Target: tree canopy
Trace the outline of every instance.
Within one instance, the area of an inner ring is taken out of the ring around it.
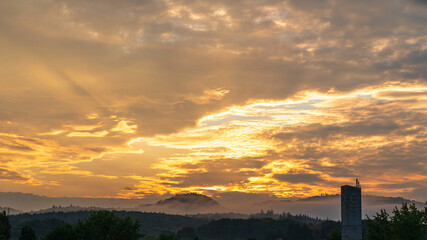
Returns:
[[[396,208],[392,211],[393,215],[391,217],[384,209],[375,215],[373,219],[368,217],[367,226],[368,224],[368,232],[366,238],[368,240],[381,240],[385,239],[396,240],[422,240],[427,239],[427,205],[424,210],[418,210],[414,204],[409,204],[403,203],[400,209]]]
[[[326,240],[341,240],[342,238],[341,233],[341,229],[338,228],[334,228],[330,233],[327,238]]]
[[[44,238],[46,240],[69,240],[73,239],[82,240],[119,240],[123,239],[132,240],[138,240],[143,236],[140,232],[140,225],[138,221],[133,221],[130,217],[123,218],[117,217],[114,213],[106,211],[100,211],[91,215],[90,217],[83,221],[78,221],[75,225],[67,224],[55,229]]]
[[[35,232],[34,231],[32,227],[28,225],[25,225],[21,230],[21,234],[19,240],[36,240]]]
[[[4,210],[1,214],[0,212],[0,240],[5,240],[9,239],[10,235],[10,228],[11,228],[8,217],[7,216],[5,211]]]
[[[62,226],[56,228],[46,236],[45,236],[44,240],[76,240],[77,238],[77,234],[73,225],[67,223]]]

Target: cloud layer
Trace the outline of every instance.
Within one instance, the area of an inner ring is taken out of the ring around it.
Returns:
[[[366,1],[254,1],[203,1],[193,0],[171,1],[34,1],[19,0],[0,3],[0,43],[3,47],[0,59],[0,183],[2,189],[24,191],[53,196],[114,196],[134,197],[192,191],[214,194],[234,191],[274,195],[280,197],[295,197],[337,192],[339,185],[352,182],[355,177],[361,178],[366,192],[426,199],[426,157],[427,4],[423,1],[384,0]]]

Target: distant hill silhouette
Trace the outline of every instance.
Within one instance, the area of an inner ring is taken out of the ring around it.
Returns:
[[[13,192],[0,192],[0,206],[9,207],[23,211],[37,211],[41,209],[46,209],[50,208],[54,205],[59,206],[57,205],[67,206],[72,205],[84,207],[89,207],[112,208],[119,209],[135,207],[136,205],[140,204],[145,200],[137,199],[106,198],[90,198],[68,197],[50,197],[37,195],[29,193]]]
[[[295,200],[289,200],[274,198],[267,201],[252,200],[244,197],[236,198],[226,201],[220,197],[213,199],[207,196],[199,194],[178,194],[172,197],[158,201],[158,198],[131,199],[109,198],[87,198],[65,197],[48,197],[25,193],[0,192],[0,204],[6,212],[9,206],[11,209],[10,214],[16,214],[21,211],[26,212],[68,212],[106,209],[111,210],[124,210],[148,212],[160,212],[185,215],[190,214],[205,214],[209,213],[210,219],[219,219],[226,216],[224,213],[228,213],[227,218],[242,217],[239,213],[249,214],[258,213],[262,209],[267,210],[272,209],[275,213],[289,212],[295,215],[301,214],[325,219],[327,218],[336,220],[340,219],[340,195],[324,195]],[[382,209],[390,211],[396,206],[400,207],[401,203],[415,203],[418,208],[424,208],[425,204],[422,202],[413,201],[399,197],[391,197],[364,195],[362,198],[363,218],[366,214],[370,216]],[[54,204],[57,208],[51,208]],[[145,204],[150,202],[153,204]]]
[[[194,193],[190,193],[186,194],[178,194],[173,197],[163,200],[158,201],[156,205],[165,205],[181,203],[184,204],[198,204],[208,206],[219,206],[219,203],[211,198],[205,195]]]
[[[292,201],[290,200],[272,200],[255,203],[251,206],[255,209],[272,209],[276,212],[280,212],[285,211],[294,214],[305,214],[318,217],[339,220],[341,216],[340,207],[341,201],[341,197],[338,193],[337,195],[326,195],[309,197]],[[362,195],[362,216],[364,219],[366,215],[371,216],[373,215],[381,209],[385,209],[389,212],[396,206],[400,207],[401,203],[414,203],[419,208],[424,208],[425,204],[424,203],[410,200],[399,197],[390,197],[367,195]]]
[[[22,213],[22,211],[12,208],[8,207],[1,207],[0,205],[0,212],[4,212],[3,211],[7,213],[5,214],[12,215]]]
[[[55,206],[55,205],[50,208],[44,209],[43,209],[36,211],[32,211],[29,213],[41,213],[60,212],[66,213],[69,212],[88,211],[112,210],[114,210],[114,208],[107,208],[91,207],[87,207],[73,206],[73,205],[62,207],[64,206]]]
[[[140,205],[135,209],[141,211],[161,212],[179,214],[209,213],[224,212],[227,210],[220,205],[220,204],[211,198],[202,194],[192,193],[186,194],[178,194],[170,198],[163,200],[161,200],[154,204],[148,204]]]

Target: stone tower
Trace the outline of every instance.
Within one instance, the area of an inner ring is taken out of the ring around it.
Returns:
[[[356,186],[351,186],[347,185],[341,186],[341,209],[342,231],[342,240],[362,240],[362,225],[361,212],[362,208],[361,201],[361,188],[358,179],[356,179]]]

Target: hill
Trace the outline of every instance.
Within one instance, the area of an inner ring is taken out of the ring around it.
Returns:
[[[22,212],[23,211],[12,208],[8,207],[1,207],[0,205],[0,212],[6,212],[7,215],[13,215],[17,214],[22,213]]]
[[[47,209],[53,206],[67,206],[74,205],[84,207],[114,208],[117,209],[130,208],[142,203],[145,201],[148,202],[152,199],[132,199],[110,198],[96,198],[62,197],[50,197],[37,195],[29,193],[13,192],[0,192],[0,206],[13,208],[18,209],[24,211],[37,211],[41,209]]]
[[[186,194],[178,194],[170,198],[163,200],[161,200],[154,204],[145,204],[137,206],[135,210],[141,211],[156,212],[163,212],[173,214],[185,214],[206,213],[225,212],[226,210],[217,202],[211,198],[202,194],[192,193]]]
[[[73,206],[73,205],[62,207],[64,206],[55,206],[55,205],[50,208],[44,209],[43,209],[36,211],[32,211],[28,213],[41,213],[60,212],[66,213],[69,212],[90,211],[110,210],[116,210],[113,208],[107,208],[91,207],[87,207]]]

